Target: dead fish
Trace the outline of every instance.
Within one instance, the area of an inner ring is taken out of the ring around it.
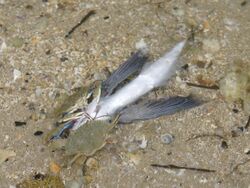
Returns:
[[[182,51],[182,50],[186,43],[186,41],[182,41],[177,44],[172,50],[164,55],[153,63],[146,66],[136,78],[120,89],[113,94],[109,96],[101,98],[100,101],[95,100],[87,106],[86,111],[90,116],[98,120],[106,120],[112,118],[116,114],[122,109],[138,100],[141,97],[153,89],[163,85],[168,80],[173,76],[178,68],[178,64],[176,62],[178,58]],[[74,125],[73,130],[75,130],[81,126],[87,121],[87,117],[81,116]]]
[[[111,95],[119,84],[125,80],[132,75],[140,71],[148,59],[147,49],[141,48],[135,53],[112,73],[106,80],[95,85],[95,87],[89,87],[92,89],[84,90],[86,94],[80,94],[84,96],[84,97],[79,98],[78,102],[72,107],[68,108],[68,110],[64,110],[64,117],[59,119],[58,123],[64,123],[64,127],[51,137],[50,141],[51,140],[60,138],[66,130],[74,128],[77,122],[84,117],[88,120],[93,120],[93,118],[87,114],[84,107],[84,103],[86,106],[88,99],[91,99],[90,102],[95,101],[94,105],[99,103],[100,99],[105,98]],[[78,106],[82,104],[82,107]],[[66,105],[62,105],[63,107]]]
[[[154,101],[138,105],[131,105],[153,89],[163,85],[173,76],[180,66],[177,62],[177,60],[181,53],[187,41],[181,41],[171,51],[167,53],[150,65],[145,66],[147,59],[147,53],[144,51],[139,51],[123,64],[106,80],[105,80],[101,86],[101,91],[99,96],[93,99],[91,103],[87,105],[85,112],[73,121],[69,121],[59,133],[53,138],[60,138],[61,134],[67,129],[71,129],[76,130],[90,120],[106,121],[112,119],[118,115],[119,117],[118,122],[123,123],[127,123],[138,120],[144,120],[156,118],[165,115],[173,114],[181,110],[192,108],[201,104],[202,102],[192,97],[176,97]],[[119,89],[116,87],[131,75],[140,70],[142,69],[140,73],[129,83]]]

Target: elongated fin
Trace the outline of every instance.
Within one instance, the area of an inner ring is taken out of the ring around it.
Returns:
[[[102,87],[102,96],[100,97],[104,97],[110,95],[118,85],[119,84],[133,74],[140,70],[148,59],[147,53],[143,50],[139,50],[135,53],[116,70],[111,74],[111,76],[104,81]]]
[[[175,113],[179,111],[189,109],[200,105],[202,102],[190,96],[186,97],[185,97],[175,96],[177,97],[172,97],[167,99],[163,99],[155,101],[152,101],[142,104],[133,105],[121,111],[120,114],[119,123],[130,123],[134,121],[141,120],[145,120],[157,118],[164,115],[170,115]]]

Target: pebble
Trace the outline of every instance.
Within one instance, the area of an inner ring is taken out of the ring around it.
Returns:
[[[61,171],[61,167],[59,165],[52,161],[50,164],[50,171],[55,174],[57,174]]]
[[[185,13],[184,10],[177,7],[174,7],[172,11],[172,14],[178,17],[180,17],[184,16]]]
[[[37,87],[35,91],[35,93],[37,97],[41,96],[42,92],[42,89],[39,87]]]
[[[141,144],[138,146],[142,149],[145,149],[147,146],[148,141],[145,139],[145,136],[143,140],[141,140]]]
[[[21,71],[20,71],[16,69],[14,69],[13,74],[14,81],[15,81],[19,78],[20,78],[22,74]]]
[[[244,151],[245,154],[249,155],[250,153],[250,149],[249,148],[245,148]]]
[[[174,136],[170,135],[172,134],[167,133],[162,135],[161,136],[161,142],[165,144],[171,144],[174,140]]]
[[[98,167],[98,161],[94,158],[89,158],[88,160],[87,158],[86,165],[86,166],[90,168],[91,169],[97,169]]]
[[[7,46],[5,42],[6,41],[2,41],[0,48],[0,55],[7,47]]]
[[[147,53],[148,51],[148,47],[144,40],[145,39],[142,39],[136,43],[135,46],[137,50],[140,50],[138,49],[143,50],[144,53]]]

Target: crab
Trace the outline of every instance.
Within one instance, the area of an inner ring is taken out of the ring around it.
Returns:
[[[72,163],[79,157],[83,155],[84,156],[89,157],[93,155],[99,150],[103,148],[106,144],[106,141],[109,136],[109,134],[111,130],[115,125],[114,123],[108,123],[101,121],[91,121],[86,124],[86,126],[83,126],[76,131],[75,133],[71,134],[70,135],[66,143],[65,148],[65,154],[68,155],[74,156],[73,160],[70,162]]]
[[[92,156],[106,145],[106,141],[109,136],[110,132],[116,124],[115,122],[110,123],[102,121],[90,121],[84,126],[80,127],[77,131],[71,132],[67,139],[59,139],[54,141],[49,144],[50,148],[54,150],[63,149],[65,152],[65,156],[69,156],[72,157],[67,166],[71,166],[78,158],[82,156],[87,158],[88,157]]]

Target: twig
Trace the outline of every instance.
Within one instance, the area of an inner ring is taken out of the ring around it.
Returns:
[[[246,131],[250,126],[250,117],[249,115],[248,120],[244,128],[245,128]]]
[[[92,10],[90,11],[82,18],[80,22],[75,25],[65,36],[65,38],[69,38],[74,31],[82,24],[91,16],[95,14],[96,13],[95,10]]]
[[[213,170],[201,168],[188,167],[173,165],[174,164],[165,165],[155,164],[151,164],[152,167],[166,168],[169,169],[183,169],[195,171],[204,172],[210,172],[208,173],[212,172],[216,172],[217,171]]]
[[[218,90],[219,88],[219,86],[215,85],[208,86],[204,85],[195,84],[195,83],[186,82],[186,83],[188,86],[197,87],[201,88],[208,89]]]
[[[224,140],[225,138],[223,136],[216,134],[202,134],[198,135],[194,135],[193,137],[187,139],[186,141],[188,141],[200,138],[205,137],[216,137],[216,138]]]

